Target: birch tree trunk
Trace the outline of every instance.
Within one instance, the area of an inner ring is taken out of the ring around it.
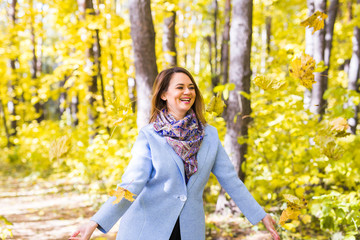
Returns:
[[[130,20],[131,30],[131,36],[133,44],[135,67],[135,72],[137,96],[137,126],[140,128],[148,124],[150,116],[152,85],[158,73],[156,61],[155,48],[155,33],[152,18],[150,4],[150,0],[130,0],[129,3]]]
[[[247,152],[247,144],[238,144],[238,137],[248,138],[248,125],[251,119],[250,116],[251,111],[250,100],[239,93],[240,91],[250,94],[250,78],[251,74],[250,63],[252,32],[252,14],[253,4],[252,0],[234,0],[232,12],[232,20],[230,32],[230,55],[229,78],[229,82],[235,84],[236,86],[235,90],[230,92],[227,109],[226,110],[226,119],[227,129],[225,137],[225,149],[231,160],[241,180],[245,181],[245,174],[241,167],[246,160],[245,155]],[[226,205],[226,200],[222,190],[217,203],[217,211],[221,211]]]
[[[360,31],[359,27],[354,27],[354,35],[352,39],[353,46],[352,49],[352,56],[350,61],[349,72],[349,80],[348,89],[354,91],[360,92],[359,90],[360,68]],[[348,120],[348,122],[350,126],[350,131],[352,134],[356,134],[356,130],[358,123],[359,105],[354,105],[354,103],[350,100],[349,104],[353,108],[354,112],[354,116]],[[360,4],[360,0],[357,0],[357,4]]]
[[[323,98],[323,95],[327,87],[327,76],[325,77],[323,72],[314,73],[316,83],[313,84],[312,92],[311,96],[310,111],[315,114],[319,114],[320,116],[319,120],[321,120],[322,116],[325,112],[326,102]],[[315,32],[313,36],[314,48],[314,58],[317,63],[324,61],[325,39],[325,35],[326,23],[325,21],[325,27],[322,29]],[[326,0],[314,0],[315,11],[326,12]]]
[[[175,11],[171,12],[170,11],[170,16],[165,18],[164,20],[163,35],[163,50],[165,58],[166,64],[164,65],[172,67],[173,66],[177,66],[177,53],[175,43],[175,32],[176,16],[176,12]]]
[[[306,28],[305,33],[305,53],[313,57],[314,47],[313,37],[312,30],[311,28]],[[310,90],[306,88],[304,94],[304,108],[306,109],[310,109],[311,97],[311,90]],[[308,16],[310,16],[315,13],[314,0],[307,0]]]

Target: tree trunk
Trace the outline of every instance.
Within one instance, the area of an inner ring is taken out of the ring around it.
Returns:
[[[323,95],[327,87],[327,76],[324,76],[325,72],[316,72],[314,74],[316,83],[313,84],[312,92],[311,96],[310,111],[315,114],[320,114],[319,121],[323,118],[322,117],[325,112],[326,102],[323,98]],[[314,58],[317,63],[324,61],[325,39],[325,31],[327,27],[325,21],[325,27],[322,29],[315,32],[313,36],[314,48]],[[326,0],[314,0],[315,11],[326,12]]]
[[[0,97],[0,113],[2,113],[3,123],[4,127],[7,140],[7,147],[9,148],[11,145],[10,138],[10,134],[7,126],[7,122],[5,113],[5,109],[1,99]]]
[[[314,48],[314,44],[313,39],[312,29],[307,27],[305,31],[305,53],[313,57]],[[304,94],[304,108],[306,109],[310,109],[311,97],[311,90],[310,90],[306,88]],[[315,0],[307,0],[308,14],[308,16],[310,16],[315,13],[314,1]]]
[[[35,17],[32,11],[33,11],[33,0],[30,1],[31,14],[30,18],[31,26],[31,31],[32,51],[33,56],[32,60],[31,77],[33,81],[33,86],[34,90],[33,97],[37,98],[36,102],[34,105],[35,110],[37,114],[37,118],[36,119],[38,123],[39,123],[44,120],[44,105],[39,98],[38,93],[38,89],[39,87],[37,81],[38,81],[39,71],[39,66],[41,66],[40,61],[41,63],[41,59],[38,58],[37,53],[37,45],[35,31],[34,24],[35,26]]]
[[[271,48],[270,46],[271,38],[271,34],[272,18],[271,16],[267,16],[266,19],[265,23],[266,25],[266,48],[267,56],[269,56]]]
[[[213,35],[211,36],[207,36],[206,39],[209,45],[209,61],[211,74],[211,78],[212,88],[216,87],[219,83],[218,65],[217,58],[217,23],[218,9],[218,5],[217,0],[214,0],[213,3],[214,12],[213,14],[214,18],[213,23]],[[213,51],[214,53],[214,58],[213,55]]]
[[[166,66],[177,66],[177,53],[175,43],[175,32],[176,16],[176,12],[175,11],[171,12],[170,11],[170,16],[165,18],[164,20],[163,35],[163,50],[165,58]]]
[[[135,66],[135,72],[137,96],[137,126],[140,128],[148,124],[150,116],[152,85],[158,73],[156,61],[155,48],[155,33],[152,18],[150,4],[150,0],[130,0],[129,3],[130,20],[131,30],[131,37],[133,42],[133,46]]]
[[[339,0],[330,0],[330,5],[328,11],[328,17],[326,20],[326,25],[325,42],[324,59],[324,63],[328,68],[326,71],[326,78],[327,76],[328,70],[330,67],[330,59],[332,47],[332,43],[334,30],[334,26],[337,15],[337,13],[339,5]]]
[[[230,30],[230,18],[231,12],[230,14],[231,8],[231,4],[230,0],[226,0],[225,3],[225,12],[224,10],[225,21],[224,28],[222,36],[221,53],[221,66],[222,84],[226,84],[228,82],[229,66],[229,50]]]
[[[358,26],[354,27],[354,35],[352,41],[353,45],[352,50],[352,56],[350,61],[349,72],[349,80],[348,89],[354,91],[360,92],[359,89],[360,67],[360,30]],[[356,130],[358,122],[359,107],[360,107],[359,105],[354,105],[354,104],[350,99],[349,104],[353,109],[354,111],[354,116],[348,120],[348,122],[350,126],[350,131],[352,134],[356,134]],[[360,4],[360,0],[357,0],[357,4]]]
[[[72,120],[72,124],[74,127],[78,126],[79,122],[77,114],[78,114],[79,98],[78,93],[77,95],[72,97],[71,104],[71,112]]]
[[[17,134],[17,112],[16,110],[18,102],[18,98],[15,87],[17,84],[18,80],[17,69],[16,65],[18,64],[18,60],[16,56],[15,58],[10,59],[10,65],[13,77],[9,80],[8,85],[8,91],[10,98],[8,99],[10,99],[7,104],[10,117],[10,136],[16,136]],[[16,16],[16,12],[17,0],[12,0],[9,10],[10,15],[12,24],[12,27],[15,28],[17,23],[15,22],[17,21]],[[16,41],[17,36],[13,33],[11,37],[11,44],[14,45]]]
[[[213,41],[212,39],[214,50],[214,71],[212,74],[212,83],[213,87],[217,86],[219,83],[218,63],[218,55],[217,44],[218,46],[217,37],[217,31],[218,13],[218,4],[217,0],[214,0],[213,5],[214,3],[214,16],[213,29],[213,33],[214,33],[212,37]]]
[[[95,43],[96,41],[96,34],[92,34],[92,43],[90,47],[86,50],[86,54],[89,61],[86,61],[87,68],[91,70],[91,76],[89,76],[90,79],[88,87],[88,104],[89,102],[88,111],[88,123],[94,132],[91,136],[92,139],[97,133],[96,132],[98,127],[96,122],[99,116],[96,107],[97,103],[96,98],[98,91],[98,86],[97,82],[98,78],[98,74],[99,73],[95,72],[96,66],[96,60],[97,62],[96,55],[97,47]],[[95,15],[95,11],[94,9],[92,0],[78,0],[79,9],[82,14],[80,16],[81,20],[85,20],[86,14]]]
[[[65,75],[64,80],[60,81],[60,85],[59,87],[60,93],[58,103],[59,101],[59,106],[58,110],[59,116],[59,120],[61,119],[63,114],[64,114],[66,107],[67,91],[68,90],[64,88],[64,86],[68,78]]]
[[[252,33],[252,13],[253,5],[252,0],[234,0],[232,12],[232,23],[230,31],[230,55],[229,78],[229,82],[235,84],[236,86],[235,90],[230,92],[228,104],[226,111],[226,119],[227,129],[225,137],[225,149],[229,156],[241,180],[245,181],[245,174],[241,167],[246,160],[245,156],[247,152],[247,143],[239,145],[238,140],[239,137],[247,138],[248,134],[248,125],[251,119],[250,116],[251,111],[250,100],[246,98],[238,92],[243,91],[250,95],[250,78],[251,74],[250,63]],[[221,211],[225,207],[224,196],[220,194],[217,205],[217,211]]]

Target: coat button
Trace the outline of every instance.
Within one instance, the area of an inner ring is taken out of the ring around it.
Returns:
[[[180,195],[180,197],[179,197],[182,202],[183,200],[183,202],[187,200],[187,197],[184,195]]]

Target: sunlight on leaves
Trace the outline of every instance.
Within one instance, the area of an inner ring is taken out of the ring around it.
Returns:
[[[312,84],[316,82],[314,79],[314,75],[313,74],[315,67],[315,60],[310,56],[304,53],[303,53],[300,58],[297,58],[291,62],[291,65],[289,71],[291,76],[295,78],[300,79],[300,83],[307,88],[312,88]]]
[[[123,198],[127,199],[128,201],[133,202],[135,199],[132,197],[136,196],[136,195],[132,193],[128,190],[124,188],[120,187],[118,187],[117,190],[111,190],[110,193],[111,196],[115,196],[117,198],[111,203],[115,204],[119,203]]]
[[[308,18],[302,22],[301,21],[301,26],[309,27],[309,28],[313,27],[313,31],[312,34],[317,31],[324,28],[324,20],[328,17],[325,13],[318,11],[315,12],[315,13]]]
[[[304,198],[301,200],[295,196],[290,194],[285,194],[283,195],[287,202],[287,207],[282,213],[280,219],[279,224],[283,226],[287,220],[297,220],[299,215],[301,214],[301,209],[306,207],[307,206],[307,202]]]
[[[57,160],[62,157],[66,155],[69,151],[71,147],[71,139],[66,135],[65,135],[53,141],[50,146],[49,155],[50,160],[52,160],[56,158]]]

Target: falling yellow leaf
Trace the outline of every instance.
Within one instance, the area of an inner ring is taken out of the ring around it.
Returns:
[[[54,158],[58,159],[62,157],[68,153],[71,147],[71,139],[66,135],[65,135],[53,141],[50,146],[49,155],[50,160],[53,160]]]
[[[308,18],[302,22],[301,21],[301,25],[306,27],[306,26],[310,28],[313,27],[313,31],[312,34],[318,30],[325,28],[324,27],[324,20],[328,17],[325,13],[318,11],[315,12],[315,13]]]
[[[117,126],[121,124],[125,119],[125,117],[120,117],[120,118],[116,120],[113,124],[115,126]]]
[[[330,122],[330,127],[331,131],[336,135],[334,136],[340,137],[345,136],[351,134],[346,132],[349,128],[349,127],[348,123],[346,119],[341,117],[338,117]]]
[[[286,87],[286,83],[285,81],[272,79],[268,77],[262,76],[256,76],[253,81],[256,85],[265,90],[278,90],[282,89]]]
[[[110,193],[111,196],[115,196],[117,198],[111,203],[115,204],[119,203],[123,198],[127,199],[128,201],[133,202],[135,199],[132,197],[136,196],[136,195],[132,193],[128,190],[124,188],[120,187],[118,187],[117,190],[111,190]]]
[[[325,65],[324,61],[320,61],[320,62],[316,64],[316,68],[315,68],[314,72],[323,72],[328,69],[328,66]]]
[[[219,92],[218,91],[217,95],[212,97],[209,103],[206,108],[206,111],[210,113],[214,112],[218,117],[223,111],[225,106],[226,106],[222,99],[221,98],[221,93]]]
[[[291,62],[291,65],[289,71],[291,76],[295,78],[300,79],[300,83],[304,86],[308,88],[312,88],[312,84],[315,83],[314,78],[313,72],[315,68],[315,61],[312,57],[308,55],[303,53],[300,57],[301,58],[297,58]]]
[[[287,220],[297,220],[299,215],[301,214],[301,209],[307,206],[307,203],[305,199],[304,198],[301,200],[295,196],[294,196],[290,194],[285,194],[283,195],[287,202],[287,208],[281,213],[279,224],[284,225]]]

